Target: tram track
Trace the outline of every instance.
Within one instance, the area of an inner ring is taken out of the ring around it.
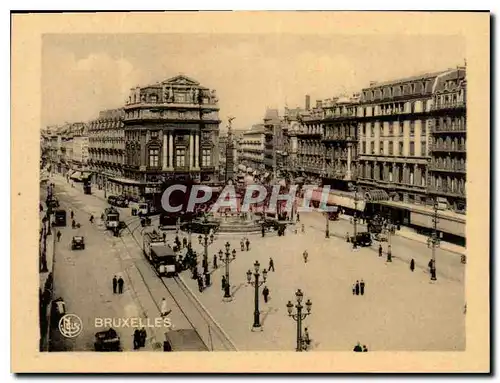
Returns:
[[[191,328],[195,330],[210,350],[223,351],[238,351],[234,343],[190,289],[180,277],[174,277],[168,278],[159,276],[153,266],[142,257],[142,246],[137,239],[134,234],[140,225],[133,227],[126,226],[127,235],[133,238],[133,242],[141,252],[141,260],[133,256],[129,247],[124,238],[119,236],[125,250],[130,255],[130,261],[138,273],[145,287],[159,312],[160,312],[159,300],[156,299],[148,283],[147,278],[144,274],[144,267],[151,269],[159,279],[169,295]],[[138,295],[133,286],[135,298],[138,300]],[[144,232],[145,228],[141,228],[140,235]],[[139,301],[140,308],[145,311]]]

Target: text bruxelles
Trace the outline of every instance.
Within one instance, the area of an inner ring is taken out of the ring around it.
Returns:
[[[133,317],[129,318],[95,318],[94,324],[96,328],[102,327],[125,328],[129,327],[130,328],[159,328],[164,327],[168,328],[172,327],[170,318],[140,318]]]

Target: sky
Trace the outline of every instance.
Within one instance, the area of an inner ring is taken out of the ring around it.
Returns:
[[[182,74],[197,80],[204,86],[217,91],[220,109],[221,129],[226,126],[228,116],[234,116],[233,129],[247,129],[262,121],[266,108],[304,107],[306,93],[311,96],[311,105],[317,100],[360,91],[372,81],[384,81],[463,65],[466,56],[464,39],[459,36],[434,35],[376,35],[216,34],[45,34],[42,41],[42,126],[92,120],[98,116],[99,111],[123,106],[132,87],[154,83]]]

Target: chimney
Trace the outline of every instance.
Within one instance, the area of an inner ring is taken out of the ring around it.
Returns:
[[[309,111],[310,109],[310,95],[306,95],[305,98],[305,110]]]

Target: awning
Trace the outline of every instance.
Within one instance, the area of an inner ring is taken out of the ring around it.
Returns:
[[[365,193],[365,197],[367,201],[372,202],[388,201],[389,197],[386,191],[382,190],[371,190]]]
[[[365,210],[366,202],[359,194],[355,201],[354,196],[342,195],[337,194],[333,192],[329,192],[327,196],[323,197],[323,200],[326,200],[328,206],[338,206],[362,212]],[[322,202],[322,197],[323,193],[322,188],[318,188],[313,190],[311,201]]]

